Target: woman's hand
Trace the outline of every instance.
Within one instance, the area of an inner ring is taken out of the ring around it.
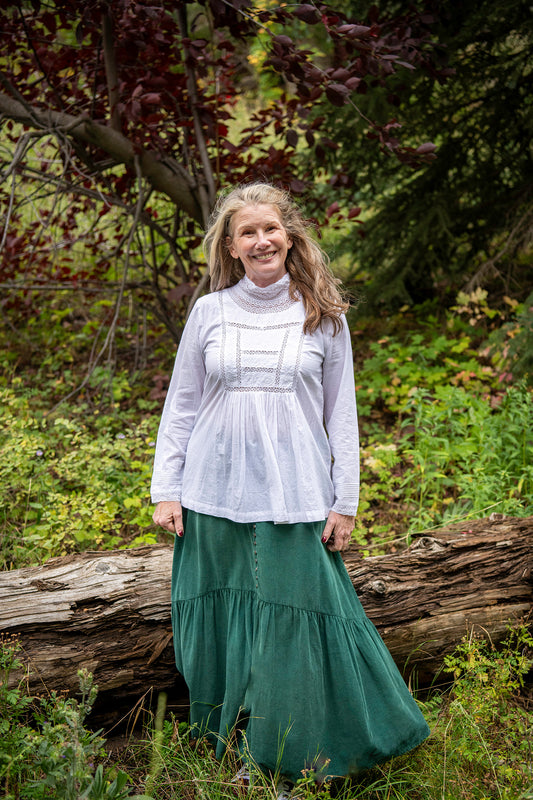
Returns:
[[[347,550],[351,541],[351,534],[355,525],[355,517],[340,514],[330,510],[323,533],[322,541],[331,552]]]
[[[180,501],[160,501],[157,505],[153,515],[153,521],[165,529],[172,533],[176,533],[181,538],[184,534],[183,520],[182,511],[182,507]]]

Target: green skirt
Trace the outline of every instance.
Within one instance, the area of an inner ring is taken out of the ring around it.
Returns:
[[[330,553],[321,541],[324,522],[275,525],[269,522],[241,523],[187,511],[184,537],[175,540],[172,586],[172,618],[177,669],[187,681],[190,693],[192,726],[213,740],[218,757],[235,744],[262,769],[277,771],[295,781],[308,768],[325,777],[353,774],[414,748],[428,736],[430,730],[374,625],[366,617],[339,553]]]

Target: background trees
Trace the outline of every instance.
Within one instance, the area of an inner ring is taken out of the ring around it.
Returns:
[[[421,132],[438,145],[438,157],[418,171],[401,170],[390,160],[379,158],[354,135],[352,121],[344,109],[331,121],[337,128],[346,170],[358,188],[361,205],[372,210],[366,225],[366,238],[357,250],[357,264],[352,274],[354,281],[364,285],[369,301],[391,307],[437,295],[447,303],[454,302],[458,288],[469,292],[483,286],[500,296],[507,294],[525,299],[533,288],[531,245],[533,218],[533,108],[530,88],[533,59],[533,25],[529,5],[521,0],[453,3],[445,0],[424,3],[425,14],[434,19],[433,35],[438,44],[434,52],[437,65],[444,56],[455,75],[444,81],[427,72],[413,72],[406,92],[403,75],[395,75],[388,88],[362,97],[363,109],[380,120],[386,92],[394,93],[386,99],[397,104],[398,114],[411,136],[419,137]],[[375,15],[382,25],[403,6],[393,0],[384,0]],[[360,14],[367,4],[354,0],[349,5],[351,13]],[[347,236],[343,249],[353,253],[352,241]]]
[[[240,181],[261,178],[281,183],[304,197],[310,213],[324,218],[324,201],[344,207],[352,220],[357,217],[350,174],[327,157],[342,144],[341,132],[332,133],[331,118],[345,105],[358,122],[356,137],[366,140],[370,132],[376,144],[412,164],[423,163],[432,147],[403,147],[384,110],[396,100],[382,102],[379,122],[358,110],[359,97],[387,86],[392,77],[415,67],[436,74],[428,23],[416,11],[410,12],[417,35],[407,28],[405,17],[381,27],[375,18],[358,23],[353,17],[321,3],[261,9],[262,4],[208,0],[202,3],[146,2],[19,2],[0,11],[5,46],[0,75],[0,110],[4,134],[0,195],[4,216],[0,255],[4,289],[10,293],[3,307],[23,299],[30,309],[35,296],[27,292],[61,290],[70,284],[88,293],[113,288],[115,300],[101,341],[102,353],[110,342],[126,292],[133,293],[135,308],[151,309],[178,340],[188,302],[207,286],[197,245],[220,188]],[[247,103],[243,100],[247,78],[258,83],[248,59],[253,48],[262,74],[271,76],[266,96]],[[316,109],[330,110],[329,118]]]

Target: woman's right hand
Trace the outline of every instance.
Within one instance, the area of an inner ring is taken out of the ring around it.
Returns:
[[[182,507],[180,501],[162,501],[157,504],[153,516],[154,522],[170,532],[175,533],[181,538],[184,534]]]

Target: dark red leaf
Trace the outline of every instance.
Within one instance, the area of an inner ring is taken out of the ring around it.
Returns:
[[[294,193],[298,194],[303,192],[307,189],[307,185],[304,181],[297,179],[293,179],[290,183],[290,190]]]
[[[293,15],[308,24],[317,24],[320,20],[320,15],[316,8],[309,4],[303,4],[291,12]]]
[[[326,87],[326,95],[328,99],[332,104],[336,106],[340,106],[344,105],[350,92],[348,88],[342,84],[331,84]]]
[[[273,42],[275,42],[279,44],[284,47],[289,47],[293,44],[293,40],[289,37],[285,35],[277,35],[273,37]]]
[[[326,213],[327,218],[330,218],[333,214],[337,213],[340,209],[339,203],[336,201],[333,203],[327,208]]]
[[[361,79],[358,77],[351,77],[345,82],[345,86],[351,91],[355,90],[359,85],[361,83]]]
[[[167,300],[171,302],[178,302],[185,296],[193,296],[194,288],[191,284],[187,283],[183,283],[178,286],[170,290],[167,295]]]
[[[348,25],[343,25],[337,28],[337,33],[345,34],[352,38],[359,37],[363,36],[371,31],[371,29],[369,26],[365,26],[352,24],[346,24]]]
[[[286,133],[286,138],[288,145],[294,148],[298,145],[298,133],[293,129],[288,129]]]
[[[417,149],[416,147],[416,153],[421,154],[428,154],[433,153],[436,149],[436,145],[430,142],[426,142],[418,147]]]
[[[54,13],[46,12],[41,17],[41,22],[52,34],[56,34],[57,27],[56,18]]]
[[[345,68],[338,68],[330,76],[332,80],[339,82],[345,82],[349,77],[350,79],[351,74],[349,70]]]

